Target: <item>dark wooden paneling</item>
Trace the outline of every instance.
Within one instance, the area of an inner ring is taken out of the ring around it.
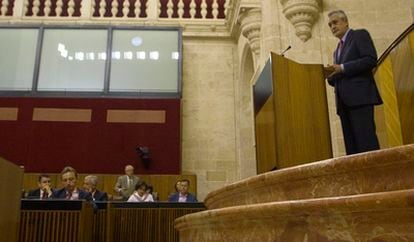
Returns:
[[[130,241],[151,242],[179,242],[178,232],[174,227],[174,220],[187,214],[205,210],[204,204],[200,203],[136,203],[114,202],[110,203],[102,202],[97,203],[94,212],[90,203],[82,201],[44,200],[23,200],[21,213],[19,241],[26,242],[48,242],[52,241],[67,242],[116,242],[121,241],[126,242]]]
[[[276,148],[275,129],[274,106],[272,97],[270,97],[265,104],[261,107],[260,111],[256,116],[255,121],[256,143],[257,169],[258,173],[261,173],[269,171],[275,167],[279,167],[276,155]]]
[[[94,212],[91,204],[84,201],[64,201],[42,200],[23,200],[22,203],[19,238],[19,242],[47,242],[51,241],[70,242],[92,242],[93,220]]]
[[[118,241],[133,242],[137,241],[144,242],[152,242],[156,241],[175,242],[179,242],[178,232],[174,227],[174,222],[177,218],[188,214],[205,210],[204,204],[198,203],[188,204],[182,203],[111,203],[109,210],[110,215],[109,217],[110,221],[108,221],[109,238],[108,242],[114,242]]]

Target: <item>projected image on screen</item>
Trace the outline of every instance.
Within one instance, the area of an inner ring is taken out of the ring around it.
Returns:
[[[4,42],[0,47],[0,95],[6,95],[47,96],[97,96],[101,97],[106,96],[181,97],[182,33],[179,28],[161,28],[106,26],[64,26],[53,25],[49,26],[30,26],[0,27],[0,40]]]
[[[19,91],[27,91],[32,89],[33,76],[34,72],[36,48],[38,36],[38,29],[0,29],[0,39],[1,43],[0,48],[0,90]]]
[[[102,91],[104,88],[105,68],[107,43],[107,30],[93,30],[87,29],[83,30],[75,29],[47,29],[44,34],[41,57],[38,84],[38,91],[77,91],[81,92],[90,91]]]
[[[109,92],[155,92],[174,93],[178,92],[179,61],[178,36],[178,31],[158,30],[115,30],[113,33],[113,40],[111,58],[110,85]]]

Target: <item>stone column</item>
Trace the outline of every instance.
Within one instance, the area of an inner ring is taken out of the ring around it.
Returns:
[[[260,46],[261,30],[261,26],[262,16],[260,8],[255,7],[253,8],[245,8],[241,9],[241,13],[239,16],[240,29],[243,36],[247,38],[253,56],[255,61],[255,65],[257,66],[258,61],[260,57]]]

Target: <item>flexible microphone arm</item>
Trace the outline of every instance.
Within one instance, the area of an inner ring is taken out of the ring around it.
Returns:
[[[287,51],[291,49],[291,45],[289,45],[286,49],[281,52],[281,56],[285,56],[284,55]]]

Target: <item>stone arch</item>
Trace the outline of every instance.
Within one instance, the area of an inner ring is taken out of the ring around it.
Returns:
[[[255,60],[251,50],[250,46],[246,41],[242,51],[240,65],[240,76],[239,83],[237,87],[237,95],[238,99],[237,104],[237,137],[238,135],[237,143],[238,147],[237,152],[240,170],[240,178],[244,178],[255,175],[257,174],[256,167],[256,157],[254,143],[254,121],[253,114],[252,91],[252,78],[254,77],[255,69]]]

